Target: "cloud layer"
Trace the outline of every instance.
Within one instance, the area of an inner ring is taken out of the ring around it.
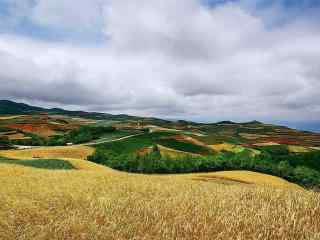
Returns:
[[[249,3],[253,1],[235,1],[216,4],[194,0],[181,1],[177,0],[96,0],[92,1],[80,0],[76,4],[70,0],[38,0],[27,2],[14,0],[6,3],[7,13],[2,16],[3,21],[11,24],[3,27],[0,36],[0,97],[35,102],[45,105],[69,106],[89,110],[126,113],[173,118],[185,118],[203,121],[214,121],[224,119],[243,120],[258,119],[271,121],[282,120],[317,120],[320,115],[320,31],[317,6],[305,8],[303,14],[277,3],[262,7]],[[103,43],[88,42],[87,36],[103,37]],[[24,27],[22,20],[29,23],[27,34],[19,32],[18,26]],[[60,41],[49,39],[54,32],[61,36]],[[39,38],[38,31],[50,33],[47,38]],[[301,1],[307,6],[308,1]]]

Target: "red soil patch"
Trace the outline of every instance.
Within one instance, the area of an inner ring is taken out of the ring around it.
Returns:
[[[137,153],[139,156],[143,156],[147,154],[150,154],[152,151],[152,147],[147,147],[143,148],[137,151]]]
[[[24,132],[36,134],[45,137],[49,137],[53,135],[57,134],[57,131],[66,131],[71,130],[75,128],[77,128],[77,126],[71,125],[65,126],[67,125],[60,125],[41,123],[26,123],[22,124],[12,124],[5,126],[12,129],[16,129],[20,130]]]
[[[272,142],[280,144],[289,145],[301,145],[301,142],[294,140],[287,139],[275,138],[269,138],[267,139],[263,139],[267,142]]]

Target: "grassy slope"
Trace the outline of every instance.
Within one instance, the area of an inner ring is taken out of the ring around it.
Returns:
[[[52,158],[57,159],[66,158],[81,159],[85,159],[94,152],[94,149],[90,147],[84,146],[63,146],[61,147],[40,147],[32,149],[22,150],[16,151],[18,150],[11,150],[1,151],[1,156],[9,158],[18,159],[25,159]]]
[[[169,136],[174,135],[173,133],[165,132],[157,132],[149,134],[149,133],[127,139],[121,141],[105,143],[97,145],[97,147],[100,147],[105,149],[109,149],[115,152],[115,153],[122,154],[122,153],[126,154],[130,153],[134,153],[140,149],[143,148],[148,147],[156,143],[161,137],[165,137]]]
[[[193,180],[198,174],[185,175],[153,176],[122,173],[81,160],[70,160],[71,163],[83,170],[54,171],[4,164],[0,166],[0,239],[111,239],[271,239],[318,239],[320,228],[320,196],[315,193],[297,190],[291,187],[279,188],[240,184],[223,184],[219,181],[199,181]]]

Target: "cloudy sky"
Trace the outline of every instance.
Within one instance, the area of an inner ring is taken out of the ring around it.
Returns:
[[[315,121],[320,119],[320,0],[131,0],[0,0],[0,98],[21,101],[42,106],[50,106],[114,113],[123,113],[170,118],[179,118],[211,122],[222,120],[246,121],[254,119],[272,122],[291,121]]]

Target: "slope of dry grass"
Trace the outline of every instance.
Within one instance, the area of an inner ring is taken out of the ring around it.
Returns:
[[[79,159],[67,159],[80,170],[61,170],[54,171],[2,164],[0,168],[0,239],[16,240],[29,239],[73,239],[77,240],[88,239],[202,239],[320,239],[320,198],[319,194],[290,187],[278,187],[249,184],[224,184],[220,181],[195,181],[194,178],[200,176],[210,176],[214,174],[160,175],[143,175],[123,173]],[[227,176],[235,178],[242,174],[238,172],[235,176]],[[254,174],[250,177],[257,178],[258,174]],[[227,173],[220,173],[225,177]]]
[[[317,239],[320,227],[319,218],[320,211],[319,204],[319,196],[307,192],[237,185],[228,186],[212,183],[188,181],[174,177],[169,177],[129,175],[110,172],[95,172],[67,171],[53,172],[38,170],[20,169],[19,178],[1,177],[0,224],[1,228],[0,239],[7,239],[237,239]],[[13,171],[4,167],[2,171]]]
[[[86,159],[88,156],[93,154],[94,150],[94,148],[86,146],[61,146],[57,147],[39,147],[30,149],[22,150],[14,150],[0,151],[0,156],[16,159],[35,159],[41,158],[46,159],[63,158]]]
[[[278,177],[260,173],[248,171],[223,171],[221,172],[201,174],[193,174],[197,176],[198,177],[194,179],[206,181],[223,180],[240,183],[249,184],[261,185],[279,187],[295,189],[302,189],[300,190],[304,189],[296,184],[291,183],[283,179]]]

